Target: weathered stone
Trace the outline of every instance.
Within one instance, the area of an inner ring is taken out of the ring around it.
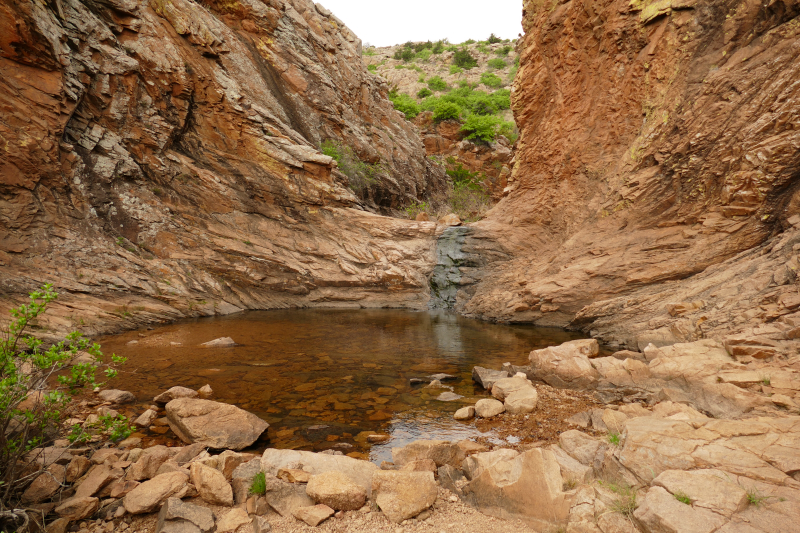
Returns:
[[[748,504],[748,495],[745,489],[734,482],[731,476],[723,471],[709,469],[687,471],[669,470],[663,472],[653,480],[652,485],[662,487],[674,495],[682,495],[690,498],[692,507],[707,509],[721,515],[728,517],[735,513],[744,509]]]
[[[510,376],[509,372],[489,369],[478,366],[474,366],[472,373],[472,379],[487,390],[491,390],[495,382],[501,379],[509,378]]]
[[[323,504],[335,510],[356,510],[361,508],[366,501],[367,495],[365,488],[354,482],[346,475],[337,471],[329,471],[311,477],[306,488],[307,494],[318,504]]]
[[[236,346],[237,344],[232,338],[228,337],[222,337],[201,344],[201,346],[208,347],[227,347]]]
[[[343,473],[351,480],[364,488],[369,496],[371,490],[373,473],[379,468],[373,463],[341,455],[331,455],[302,451],[289,450],[267,449],[261,457],[261,469],[265,472],[275,476],[280,469],[289,468],[301,468],[315,476],[330,471],[337,471]]]
[[[154,420],[158,417],[157,412],[151,409],[148,409],[141,414],[134,422],[135,425],[141,428],[146,428],[152,425]]]
[[[213,390],[209,384],[206,384],[197,391],[200,398],[207,399],[213,396]]]
[[[255,515],[252,522],[253,533],[270,533],[272,530],[270,523],[263,516]]]
[[[411,462],[427,459],[431,460],[438,466],[449,464],[456,467],[460,466],[465,456],[463,451],[455,442],[436,440],[417,440],[401,448],[392,448],[392,458],[394,463],[401,466]]]
[[[56,464],[51,464],[43,473],[39,474],[23,493],[21,497],[21,501],[26,504],[39,503],[53,496],[65,480],[67,468],[62,465]]]
[[[160,510],[156,527],[156,533],[212,533],[215,529],[215,525],[214,516],[211,510],[197,505],[183,502],[177,498],[168,498]]]
[[[580,484],[589,482],[593,477],[593,468],[580,462],[568,454],[558,445],[553,445],[550,448],[561,469],[561,474],[566,484],[570,482]]]
[[[532,369],[536,377],[553,386],[559,387],[584,389],[589,388],[596,384],[600,375],[592,365],[589,358],[597,355],[600,347],[595,339],[588,340],[570,341],[557,346],[531,351],[529,358]]]
[[[503,403],[494,399],[480,399],[475,406],[475,415],[481,418],[488,418],[499,415],[505,411],[505,407]]]
[[[500,401],[504,401],[507,396],[513,392],[533,388],[531,382],[526,378],[516,376],[513,377],[501,379],[495,382],[492,387],[491,392],[494,397]]]
[[[105,401],[115,404],[133,403],[136,399],[135,397],[131,392],[114,389],[108,389],[99,392],[98,396]]]
[[[726,519],[722,516],[706,509],[682,503],[660,486],[654,486],[649,489],[644,499],[634,513],[635,518],[641,523],[648,532],[667,531],[689,531],[699,533],[712,533],[725,523]]]
[[[178,471],[159,475],[141,484],[129,492],[123,499],[123,504],[126,511],[132,514],[139,514],[152,512],[168,498],[173,497],[180,499],[189,492],[188,476]]]
[[[234,504],[232,488],[220,471],[197,462],[191,464],[190,471],[190,478],[192,483],[198,491],[200,497],[205,501],[214,505],[231,506]]]
[[[335,512],[333,509],[323,504],[319,504],[309,507],[302,507],[298,508],[293,511],[293,516],[298,519],[313,527],[317,526],[322,522],[332,516]]]
[[[472,406],[468,406],[459,409],[455,412],[454,417],[455,420],[470,420],[475,417],[475,408]]]
[[[562,449],[580,463],[589,467],[593,466],[595,459],[604,443],[578,430],[570,430],[559,434],[559,444]]]
[[[80,455],[73,456],[66,468],[66,474],[65,478],[67,482],[74,482],[83,476],[88,470],[92,464],[90,460],[85,457]]]
[[[55,508],[55,512],[62,517],[72,521],[81,520],[90,516],[99,509],[100,503],[99,499],[94,497],[74,497],[63,502]]]
[[[267,477],[268,489],[265,495],[265,499],[269,506],[284,517],[293,516],[293,511],[298,508],[314,506],[315,502],[306,494],[306,485],[285,482],[268,475]]]
[[[180,386],[174,386],[153,398],[153,401],[158,404],[166,404],[173,400],[181,398],[198,398],[198,392],[188,388]]]
[[[520,453],[515,450],[501,448],[489,452],[477,453],[468,457],[463,461],[462,468],[467,479],[475,479],[486,469],[501,461],[508,461],[515,458]]]
[[[455,213],[450,213],[438,219],[438,224],[450,226],[458,226],[462,223],[459,217]]]
[[[312,476],[310,473],[303,470],[297,469],[279,469],[277,475],[279,479],[286,481],[290,483],[308,483]]]
[[[535,388],[531,387],[523,388],[514,391],[507,395],[504,403],[505,411],[511,414],[524,414],[534,412],[538,403],[538,394]]]
[[[171,401],[165,406],[170,427],[177,436],[186,443],[201,443],[211,448],[239,450],[253,444],[270,425],[256,416],[232,405],[207,400],[188,398],[181,398]]]
[[[121,469],[115,469],[103,464],[93,466],[83,480],[77,487],[74,495],[77,497],[84,497],[95,496],[99,491],[110,483],[122,477],[125,472]]]
[[[408,471],[437,472],[437,465],[433,460],[429,459],[422,459],[409,462],[403,465],[400,469],[402,471]]]
[[[227,512],[217,521],[216,528],[217,533],[232,533],[237,531],[240,527],[253,522],[245,510],[239,507],[237,507]]]
[[[140,481],[150,479],[156,476],[160,466],[170,458],[170,451],[166,446],[158,445],[144,450],[139,458],[131,467],[126,478],[133,480]]]
[[[54,520],[48,524],[46,529],[46,533],[67,533],[70,521],[68,518],[59,518]]]
[[[398,524],[402,521],[413,517],[432,506],[436,500],[438,489],[432,473],[424,472],[378,471],[374,474],[372,491],[377,505],[390,521]]]
[[[233,471],[244,462],[244,457],[239,453],[227,450],[217,456],[217,464],[216,468],[224,475],[227,480],[231,479]]]

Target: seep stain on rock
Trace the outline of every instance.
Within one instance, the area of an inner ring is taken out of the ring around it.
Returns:
[[[269,446],[318,451],[331,449],[375,460],[388,459],[389,449],[419,438],[461,439],[473,436],[493,437],[493,428],[455,422],[454,412],[488,394],[472,380],[472,367],[478,363],[499,367],[506,362],[524,364],[531,349],[575,339],[578,335],[553,329],[483,323],[444,311],[412,312],[397,310],[287,310],[246,313],[224,318],[186,321],[148,331],[144,337],[131,333],[101,339],[105,350],[128,358],[127,371],[118,378],[118,387],[137,392],[137,400],[149,405],[155,395],[177,384],[195,390],[210,383],[215,401],[234,404],[268,421]],[[221,336],[234,339],[238,346],[213,348],[200,345]],[[141,341],[133,346],[126,342],[134,335]],[[152,426],[159,437],[167,427]],[[390,435],[389,441],[374,435]]]

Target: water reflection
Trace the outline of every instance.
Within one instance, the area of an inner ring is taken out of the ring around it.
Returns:
[[[169,386],[180,385],[196,389],[207,383],[215,390],[215,400],[236,404],[270,422],[270,441],[275,447],[312,450],[339,449],[345,453],[369,454],[372,460],[390,459],[390,448],[420,438],[462,439],[479,433],[473,424],[456,422],[451,415],[460,407],[471,404],[486,393],[471,382],[471,368],[476,365],[498,368],[505,362],[524,364],[531,350],[577,338],[576,334],[555,329],[516,325],[498,325],[470,319],[445,311],[415,312],[400,310],[299,310],[295,309],[243,313],[226,317],[187,320],[145,332],[132,332],[100,340],[106,353],[114,352],[129,358],[125,371],[113,386],[134,392],[144,405]],[[435,399],[445,390],[409,384],[409,379],[423,377],[435,373],[453,374],[458,379],[446,383],[461,399],[446,402]],[[231,337],[240,345],[228,348],[203,348],[199,344],[223,336]],[[371,444],[366,438],[373,433],[391,435],[387,443]]]

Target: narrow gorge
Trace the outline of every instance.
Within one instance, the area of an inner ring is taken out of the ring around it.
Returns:
[[[619,533],[795,533],[800,510],[800,0],[523,0],[520,39],[367,46],[332,10],[308,0],[0,0],[0,311],[23,313],[30,293],[50,283],[59,296],[23,326],[47,347],[76,330],[124,357],[108,362],[108,384],[81,375],[95,354],[89,342],[55,354],[48,371],[34,341],[16,340],[13,326],[0,341],[3,439],[0,448],[0,532],[161,533],[304,531]],[[74,386],[59,415],[69,436],[44,424],[13,462],[9,442],[28,431],[25,420],[68,384]],[[19,383],[39,383],[19,394]]]

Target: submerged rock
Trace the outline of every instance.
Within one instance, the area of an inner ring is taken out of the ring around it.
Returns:
[[[228,337],[218,338],[201,344],[201,346],[208,347],[227,347],[236,346],[237,344],[232,338]]]

